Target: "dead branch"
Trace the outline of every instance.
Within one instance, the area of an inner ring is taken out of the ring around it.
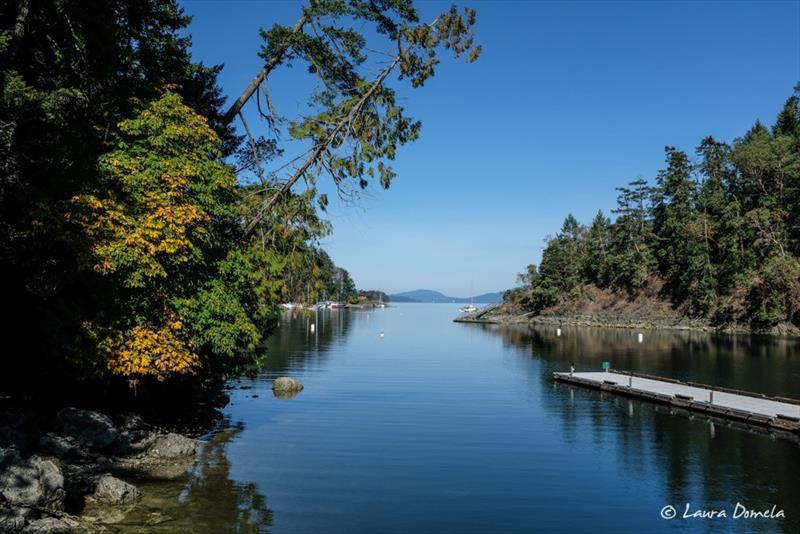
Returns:
[[[260,158],[258,152],[257,146],[246,121],[243,114],[240,111],[238,114],[246,132],[251,149],[253,153],[255,169],[262,185],[262,186],[266,186],[267,182],[264,176]]]

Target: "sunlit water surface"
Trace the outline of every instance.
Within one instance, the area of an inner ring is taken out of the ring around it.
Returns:
[[[636,331],[564,328],[560,337],[550,329],[507,328],[452,323],[457,305],[400,304],[388,309],[335,311],[286,319],[268,344],[265,370],[255,379],[232,382],[231,402],[224,410],[225,422],[203,448],[197,467],[180,483],[147,485],[144,504],[119,527],[124,531],[191,532],[585,532],[800,532],[800,446],[792,440],[686,414],[669,414],[669,408],[553,383],[552,372],[575,365],[577,369],[597,370],[605,360],[615,367],[800,399],[800,347],[797,340],[646,331],[640,345]],[[286,374],[302,381],[306,389],[293,399],[279,401],[271,393],[271,379]],[[782,509],[785,518],[733,519],[737,501],[751,510]],[[690,511],[725,510],[728,518],[681,518],[689,502]],[[662,520],[661,510],[671,504],[679,517]]]

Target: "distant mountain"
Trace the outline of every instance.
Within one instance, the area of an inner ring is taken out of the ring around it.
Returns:
[[[503,301],[502,292],[497,292],[487,293],[471,297],[454,297],[445,295],[437,291],[426,289],[419,289],[390,295],[391,302],[406,302],[429,303],[467,303],[471,301],[477,304],[499,303]]]

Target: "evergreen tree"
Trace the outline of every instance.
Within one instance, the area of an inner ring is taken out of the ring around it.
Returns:
[[[730,161],[730,147],[710,137],[704,138],[696,151],[700,159],[698,170],[703,179],[698,198],[698,209],[700,213],[704,246],[709,253],[706,262],[711,264],[716,274],[716,295],[728,294],[752,263],[752,256],[744,249],[743,242],[741,208],[734,192],[735,188],[736,175]]]
[[[797,84],[793,95],[789,97],[777,119],[773,131],[780,154],[785,157],[783,163],[787,177],[784,194],[785,202],[790,209],[786,210],[787,216],[787,232],[788,246],[795,257],[800,257],[800,84]]]
[[[611,245],[608,263],[611,276],[610,282],[615,286],[633,293],[638,292],[644,285],[648,275],[655,265],[655,259],[650,247],[652,232],[651,209],[650,205],[651,189],[646,180],[640,178],[629,183],[629,187],[616,188],[620,193],[617,200],[617,208],[612,210],[617,216],[611,236]]]
[[[658,187],[654,191],[653,227],[655,239],[659,245],[656,250],[661,273],[668,283],[675,303],[689,302],[695,311],[706,311],[715,299],[716,280],[714,267],[711,263],[709,239],[709,220],[697,207],[699,194],[696,183],[692,178],[692,166],[686,154],[671,147],[666,147],[667,168],[659,173],[657,180]]]
[[[611,221],[603,214],[602,210],[598,210],[586,234],[586,245],[582,271],[584,280],[589,283],[602,287],[607,287],[610,282],[610,276],[608,264],[609,251],[611,244]]]

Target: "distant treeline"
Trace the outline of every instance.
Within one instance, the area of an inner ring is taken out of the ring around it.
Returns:
[[[314,246],[298,247],[298,262],[286,274],[286,289],[282,298],[287,301],[312,303],[324,300],[348,300],[356,296],[357,292],[355,283],[347,270],[336,265],[327,253],[320,248]]]
[[[389,295],[381,291],[377,290],[360,290],[358,293],[359,296],[363,296],[369,301],[388,303],[390,299]]]
[[[718,324],[747,323],[759,329],[786,322],[800,325],[800,98],[799,84],[770,129],[759,122],[730,145],[708,136],[699,143],[694,158],[673,147],[666,147],[666,167],[657,174],[654,185],[640,178],[619,189],[614,221],[599,211],[588,226],[580,224],[571,214],[567,216],[559,233],[548,240],[539,266],[531,265],[519,277],[522,286],[505,294],[507,299],[534,313],[558,303],[576,299],[587,284],[619,292],[620,296],[632,297],[657,287],[659,295],[689,316],[706,318]]]

